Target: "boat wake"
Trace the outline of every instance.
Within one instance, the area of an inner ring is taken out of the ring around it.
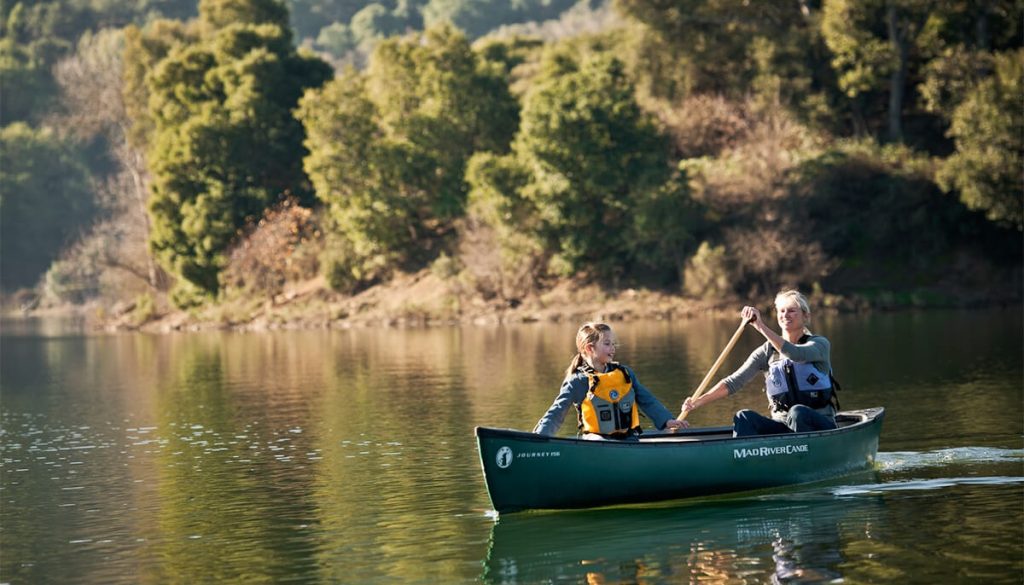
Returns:
[[[917,479],[871,484],[842,486],[833,489],[832,494],[839,497],[872,494],[901,491],[927,491],[963,485],[995,485],[1024,484],[1024,477],[1000,476],[991,476],[989,477],[956,477],[929,479]]]
[[[879,471],[886,472],[900,472],[929,467],[945,467],[951,465],[961,465],[1007,463],[1024,463],[1024,449],[1013,449],[978,447],[959,447],[925,452],[878,452],[876,460]]]
[[[959,447],[923,452],[878,452],[875,471],[880,482],[837,486],[830,490],[832,495],[840,497],[893,492],[926,491],[942,489],[958,486],[1004,486],[1024,483],[1024,449],[1015,449],[980,447]]]

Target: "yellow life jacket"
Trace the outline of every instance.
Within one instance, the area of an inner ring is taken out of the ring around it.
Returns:
[[[628,434],[639,427],[639,414],[632,385],[632,381],[625,368],[616,363],[612,363],[608,372],[603,373],[589,372],[588,376],[590,383],[586,397],[579,406],[580,428],[584,432],[615,436]]]

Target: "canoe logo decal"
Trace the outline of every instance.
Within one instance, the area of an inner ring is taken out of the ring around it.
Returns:
[[[533,451],[514,453],[510,447],[506,446],[502,446],[498,450],[495,456],[495,461],[498,467],[502,469],[507,469],[512,463],[513,459],[534,459],[543,458],[560,457],[561,451]]]
[[[765,457],[775,455],[789,455],[797,453],[804,453],[808,452],[808,444],[801,444],[799,445],[787,445],[775,447],[742,448],[733,450],[734,459],[740,459],[750,457]]]
[[[498,451],[496,455],[496,462],[499,468],[505,469],[509,467],[513,459],[513,451],[507,446],[503,446]]]

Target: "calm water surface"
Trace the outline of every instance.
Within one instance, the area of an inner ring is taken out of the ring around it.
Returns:
[[[490,510],[471,431],[477,425],[530,429],[551,402],[571,354],[576,323],[476,328],[89,336],[50,322],[3,322],[0,349],[0,583],[614,583],[1022,583],[1024,578],[1024,334],[1020,309],[818,317],[815,329],[831,338],[844,408],[887,407],[877,469],[852,477],[770,493],[594,510],[497,516]],[[670,322],[625,322],[614,325],[622,346],[618,355],[672,410],[693,391],[730,337],[738,320],[694,319]],[[752,383],[742,393],[694,413],[694,425],[722,425],[738,407],[764,409],[764,398]],[[749,331],[721,370],[735,368],[758,341]]]

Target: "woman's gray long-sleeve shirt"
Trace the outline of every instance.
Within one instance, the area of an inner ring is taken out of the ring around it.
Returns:
[[[811,363],[822,372],[831,373],[830,350],[830,343],[827,338],[819,335],[810,335],[804,342],[795,344],[788,341],[784,341],[781,354],[767,341],[752,352],[743,365],[730,375],[724,379],[729,395],[736,393],[755,377],[758,372],[767,372],[771,363],[787,358],[795,362]],[[827,416],[834,416],[834,408],[830,405],[816,410]],[[785,417],[785,413],[776,411],[770,399],[769,406],[773,418]]]
[[[537,423],[532,432],[552,437],[560,428],[569,409],[574,406],[582,403],[589,389],[589,379],[586,373],[580,369],[565,378],[557,396],[548,410]],[[623,366],[629,375],[636,395],[636,402],[643,413],[650,419],[657,429],[663,429],[666,423],[674,417],[654,396],[647,388],[640,384],[632,370],[627,367]]]

